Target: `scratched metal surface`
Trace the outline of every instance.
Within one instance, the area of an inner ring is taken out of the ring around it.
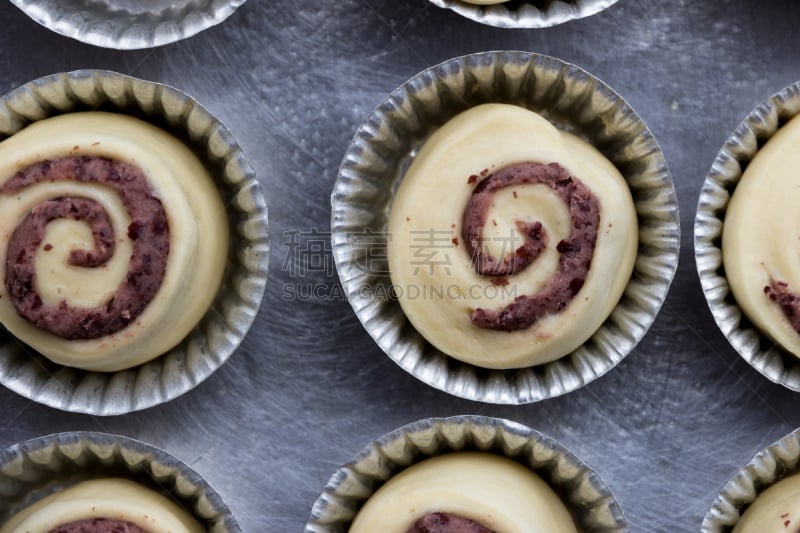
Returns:
[[[249,1],[222,24],[185,41],[152,50],[122,52],[97,48],[61,37],[39,26],[6,1],[0,4],[0,91],[4,92],[41,75],[81,68],[106,68],[173,85],[195,96],[228,126],[252,160],[269,201],[272,244],[270,283],[256,324],[237,353],[207,381],[177,400],[142,412],[110,418],[61,413],[0,389],[0,448],[46,433],[73,430],[100,430],[130,436],[168,450],[203,475],[226,499],[244,531],[302,531],[312,503],[333,471],[378,436],[411,421],[430,416],[477,414],[504,417],[526,424],[559,440],[600,473],[619,499],[635,532],[699,531],[703,515],[726,480],[757,451],[800,425],[800,396],[766,380],[738,356],[716,328],[699,287],[691,247],[694,214],[701,183],[723,140],[756,104],[800,77],[796,27],[800,19],[800,5],[795,0],[620,2],[596,16],[549,29],[506,30],[482,26],[423,0]],[[456,55],[494,49],[521,49],[553,55],[587,69],[618,91],[650,126],[668,159],[679,197],[683,230],[681,260],[668,300],[646,338],[618,367],[586,387],[562,397],[519,407],[486,405],[455,398],[421,384],[381,354],[341,296],[329,252],[308,263],[293,260],[293,238],[322,244],[329,229],[329,195],[340,160],[357,126],[388,93],[418,71]]]

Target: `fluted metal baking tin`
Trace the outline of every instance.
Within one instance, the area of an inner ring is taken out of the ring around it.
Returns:
[[[198,474],[178,459],[164,451],[139,441],[125,437],[97,432],[69,432],[55,434],[16,444],[0,453],[0,526],[27,506],[56,491],[89,479],[116,477],[132,479],[169,496],[197,518],[210,533],[237,533],[241,531],[231,512],[219,494]]]
[[[508,457],[530,468],[546,481],[559,495],[569,510],[579,530],[600,533],[620,533],[628,530],[627,521],[620,506],[600,476],[557,441],[539,432],[515,422],[498,418],[466,415],[447,418],[424,419],[404,426],[378,439],[363,449],[354,460],[344,465],[333,474],[322,493],[313,506],[305,533],[337,533],[346,531],[360,508],[381,485],[408,466],[443,453],[473,450],[489,452]]]
[[[727,482],[705,516],[701,528],[701,533],[729,533],[739,520],[747,505],[753,502],[759,494],[775,483],[791,475],[799,474],[800,458],[800,428],[787,435],[758,453],[754,458]]]
[[[653,135],[628,104],[609,87],[580,68],[551,57],[526,52],[498,51],[458,57],[422,72],[401,86],[376,108],[356,134],[344,158],[332,194],[332,246],[337,269],[348,298],[360,321],[379,345],[399,366],[429,385],[463,398],[501,404],[523,404],[561,395],[591,382],[618,364],[638,343],[654,320],[664,300],[677,267],[680,233],[677,199],[665,159]],[[419,147],[432,132],[461,111],[485,102],[501,102],[518,105],[540,113],[559,128],[579,135],[599,149],[619,169],[631,189],[639,223],[639,251],[631,280],[612,315],[584,345],[559,360],[543,365],[510,371],[484,369],[451,359],[426,342],[410,323],[396,300],[379,296],[391,294],[391,282],[385,262],[385,239],[374,239],[373,250],[353,239],[353,235],[386,234],[392,194]],[[379,272],[365,272],[360,267],[366,254]]]
[[[528,0],[519,0],[491,5],[478,5],[458,0],[429,0],[435,5],[443,8],[447,8],[471,20],[492,26],[503,28],[540,28],[554,26],[572,20],[587,17],[597,13],[616,3],[618,0],[557,0],[550,2],[545,2],[544,6],[536,5],[541,3]]]
[[[795,391],[800,391],[800,360],[759,331],[745,316],[733,297],[723,269],[721,242],[725,213],[731,196],[745,169],[761,147],[774,135],[781,126],[800,113],[800,81],[783,89],[758,106],[746,117],[726,140],[716,157],[705,180],[700,194],[695,222],[694,242],[696,263],[701,285],[713,317],[722,332],[737,352],[752,366],[772,381]]]
[[[59,409],[101,415],[117,415],[153,406],[177,397],[199,384],[224,363],[241,342],[256,316],[267,283],[269,248],[266,201],[260,190],[253,168],[229,131],[205,109],[189,96],[171,87],[108,71],[83,70],[51,75],[31,82],[0,98],[0,140],[12,135],[32,122],[71,111],[99,109],[133,114],[162,126],[187,142],[208,167],[222,194],[227,207],[231,231],[228,263],[219,293],[200,322],[180,344],[165,354],[143,365],[112,373],[90,372],[56,364],[37,354],[4,331],[0,335],[0,383],[28,398]]]
[[[168,44],[194,35],[225,20],[247,0],[183,0],[175,2],[163,0],[27,0],[11,0],[16,6],[41,25],[60,34],[92,45],[117,49],[140,49]]]

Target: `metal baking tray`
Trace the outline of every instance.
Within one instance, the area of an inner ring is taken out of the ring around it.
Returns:
[[[246,2],[229,19],[193,37],[161,47],[123,52],[89,46],[44,29],[7,1],[0,3],[0,18],[7,28],[0,36],[0,91],[5,92],[42,75],[85,68],[105,68],[173,86],[195,97],[229,128],[251,161],[269,203],[271,244],[270,278],[262,307],[242,345],[216,373],[190,392],[163,405],[117,417],[68,414],[30,401],[7,389],[0,390],[0,449],[34,437],[64,431],[96,430],[133,437],[168,451],[203,476],[227,503],[244,531],[301,531],[315,501],[333,472],[379,436],[420,418],[474,414],[512,419],[555,438],[593,468],[613,491],[635,532],[699,531],[703,517],[728,479],[759,450],[800,426],[800,395],[764,378],[737,354],[716,326],[699,286],[692,247],[693,220],[702,183],[724,140],[758,103],[800,78],[795,32],[800,6],[792,0],[753,2],[642,2],[622,0],[596,15],[543,29],[509,30],[479,24],[424,0],[341,0]],[[648,125],[664,152],[678,195],[682,226],[680,262],[668,296],[650,331],[627,358],[601,378],[564,396],[522,406],[492,405],[456,398],[418,381],[390,360],[372,340],[345,300],[334,268],[330,240],[330,195],[341,159],[359,125],[389,93],[418,72],[452,57],[489,50],[525,50],[553,56],[579,66],[613,87]]]

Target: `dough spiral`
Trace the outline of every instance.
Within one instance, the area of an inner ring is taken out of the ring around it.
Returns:
[[[484,247],[482,230],[486,222],[486,215],[494,199],[495,193],[514,186],[543,184],[553,190],[569,209],[572,225],[570,235],[557,243],[556,248],[559,253],[557,270],[542,289],[534,295],[519,295],[512,302],[498,310],[475,309],[471,316],[472,323],[480,327],[508,331],[527,329],[546,314],[561,312],[581,289],[589,270],[597,237],[600,214],[599,202],[592,192],[557,164],[521,163],[502,168],[482,181],[474,190],[464,211],[464,224],[463,233],[468,252],[478,273],[482,275],[503,276],[499,284],[506,285],[508,281],[505,276],[512,275],[528,267],[547,246],[547,234],[541,222],[516,221],[516,225],[524,240],[522,246],[506,253],[502,260],[494,258]]]
[[[449,356],[485,368],[514,368],[546,363],[570,353],[588,339],[615,308],[630,278],[637,252],[638,226],[630,190],[618,170],[595,149],[576,137],[558,130],[535,112],[507,104],[484,104],[457,115],[428,139],[407,171],[394,198],[389,223],[388,257],[392,282],[404,313],[425,339]]]
[[[115,371],[141,364],[164,353],[180,341],[198,322],[216,295],[226,263],[228,242],[227,218],[218,191],[204,166],[184,144],[159,128],[129,116],[100,112],[66,114],[35,123],[0,144],[0,266],[3,282],[0,292],[0,321],[15,336],[57,363],[95,371]]]
[[[37,163],[19,172],[0,189],[0,194],[13,194],[32,184],[72,179],[82,183],[100,183],[110,188],[119,196],[132,221],[126,230],[132,246],[129,268],[120,285],[105,305],[90,307],[74,307],[65,299],[56,305],[45,303],[37,292],[36,259],[37,251],[43,244],[45,252],[51,252],[55,245],[43,242],[47,224],[60,219],[83,221],[90,226],[94,244],[94,249],[71,249],[67,258],[67,266],[99,269],[112,258],[116,240],[113,226],[102,206],[93,200],[77,197],[60,197],[37,204],[14,231],[9,240],[6,267],[6,290],[18,313],[39,327],[65,339],[93,339],[116,333],[136,319],[155,295],[163,280],[169,249],[169,234],[166,214],[160,201],[153,196],[144,176],[135,166],[103,158],[67,157]]]

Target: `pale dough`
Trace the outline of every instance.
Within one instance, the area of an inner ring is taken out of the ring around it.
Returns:
[[[416,329],[436,348],[457,359],[486,368],[513,368],[542,364],[560,358],[583,344],[600,326],[616,306],[630,278],[637,252],[638,224],[630,190],[618,170],[594,148],[572,135],[560,131],[538,114],[519,107],[503,104],[486,104],[471,109],[450,120],[425,143],[405,175],[396,194],[390,213],[388,255],[392,282],[404,312]],[[541,221],[548,234],[551,245],[526,269],[509,278],[509,285],[495,288],[490,279],[476,273],[461,239],[463,210],[475,186],[467,178],[512,164],[523,162],[558,163],[592,191],[601,205],[599,232],[589,274],[582,288],[563,312],[546,316],[528,329],[510,332],[483,329],[470,323],[470,313],[476,308],[497,309],[509,304],[517,296],[539,292],[556,269],[559,257],[554,244],[569,235],[572,224],[567,207],[547,186],[527,185],[497,194],[483,234],[497,256],[511,251],[510,236],[514,235],[516,247],[523,243],[514,221]]]
[[[531,470],[507,458],[488,453],[474,452],[457,452],[438,456],[414,465],[393,477],[369,498],[357,515],[350,529],[349,533],[404,533],[422,516],[431,512],[445,512],[461,516],[499,533],[575,533],[576,529],[567,509],[553,490]]]
[[[464,2],[469,4],[482,5],[490,5],[503,3],[508,1],[510,0],[461,0]]]
[[[6,294],[5,284],[0,285],[0,322],[17,337],[56,363],[94,371],[116,371],[146,362],[166,352],[182,340],[206,312],[217,292],[226,265],[229,233],[226,212],[213,180],[199,159],[180,141],[160,128],[129,116],[100,112],[67,114],[36,122],[0,144],[0,184],[4,183],[19,170],[39,161],[66,156],[100,156],[123,161],[141,168],[164,207],[168,218],[170,247],[166,273],[161,288],[142,314],[126,328],[106,337],[90,340],[66,340],[40,329],[18,315]],[[61,196],[81,196],[94,199],[105,206],[111,218],[118,241],[114,257],[102,268],[83,269],[65,264],[65,257],[70,246],[60,247],[64,253],[37,253],[36,272],[39,293],[45,301],[56,303],[63,299],[85,306],[96,306],[107,300],[127,271],[132,246],[126,230],[131,221],[117,196],[104,186],[74,182],[54,182],[33,185],[14,195],[0,197],[0,279],[5,279],[6,244],[13,230],[34,206],[45,199]],[[83,223],[60,220],[48,225],[45,240],[87,248],[91,247],[91,234]]]
[[[788,283],[788,291],[800,293],[800,254],[798,248],[800,237],[800,212],[797,208],[800,198],[800,117],[796,117],[780,129],[759,151],[747,167],[730,200],[724,219],[722,249],[725,274],[737,303],[752,322],[763,332],[796,356],[800,357],[800,334],[794,330],[779,306],[767,298],[763,288],[770,284],[770,278]]]
[[[797,531],[800,526],[800,476],[795,475],[779,481],[757,496],[756,500],[747,508],[744,514],[734,528],[732,533],[787,533]]]
[[[16,515],[0,529],[0,533],[47,533],[58,526],[93,518],[102,518],[129,522],[152,533],[202,533],[206,530],[185,510],[164,496],[137,483],[125,479],[112,478],[86,481],[48,496],[26,508]]]

